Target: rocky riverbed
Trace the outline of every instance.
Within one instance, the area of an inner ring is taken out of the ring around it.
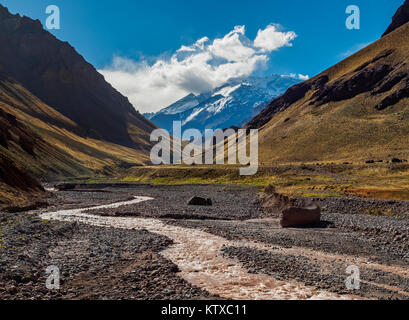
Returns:
[[[409,299],[409,219],[406,213],[407,202],[360,199],[351,199],[355,207],[370,211],[377,208],[399,210],[399,214],[391,216],[375,216],[340,205],[346,199],[312,199],[324,208],[323,223],[317,228],[280,228],[276,217],[267,217],[258,206],[259,190],[254,187],[232,186],[190,186],[102,185],[89,187],[84,185],[71,190],[52,193],[48,208],[18,214],[0,213],[0,298],[7,299],[196,299],[241,297],[233,294],[229,271],[244,275],[249,279],[269,283],[263,292],[256,292],[255,284],[241,282],[240,287],[247,286],[249,297],[304,298],[335,298],[350,297],[370,299]],[[43,220],[38,215],[84,207],[83,214],[109,219],[106,225],[91,225],[83,222]],[[47,266],[59,266],[61,273],[61,290],[48,290],[45,285]],[[360,269],[361,289],[351,291],[346,288],[346,268],[353,265]],[[197,249],[215,255],[205,260],[188,252],[189,237],[180,236],[190,234],[200,239]],[[152,197],[153,200],[110,208],[93,209],[93,207],[131,200],[136,196]],[[204,207],[188,206],[187,202],[193,195],[212,199],[213,206]],[[227,265],[212,273],[200,264],[216,262]],[[204,270],[219,281],[217,285],[206,283],[212,280],[203,276]],[[192,259],[198,259],[197,270],[192,270]],[[199,244],[207,242],[208,247]]]

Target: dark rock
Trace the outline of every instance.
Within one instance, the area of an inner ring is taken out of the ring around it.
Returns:
[[[394,51],[393,49],[389,49],[383,51],[372,59],[364,63],[356,69],[353,71],[356,72],[361,71],[371,64],[372,64],[382,59],[387,57],[393,53]]]
[[[2,146],[6,148],[7,150],[8,146],[8,129],[4,127],[1,124],[0,129],[0,146]]]
[[[340,101],[346,100],[354,97],[362,93],[370,91],[392,71],[393,67],[387,64],[379,64],[362,69],[352,76],[349,74],[329,85],[325,86],[325,88],[316,92],[313,96],[316,105],[319,106],[329,102]]]
[[[377,87],[372,90],[371,94],[374,95],[380,94],[386,92],[390,90],[398,84],[402,80],[408,77],[408,74],[405,72],[399,72],[397,73],[391,74],[382,81]]]
[[[281,226],[284,228],[288,227],[311,226],[320,224],[321,216],[321,211],[320,207],[316,206],[312,206],[307,208],[291,207],[287,209],[283,210],[280,221]]]
[[[57,189],[59,191],[67,191],[75,189],[76,185],[74,184],[66,183],[62,183],[64,184],[59,184],[55,185],[55,189]]]
[[[201,206],[212,206],[212,200],[209,198],[204,198],[196,196],[189,200],[188,205]]]
[[[409,82],[405,82],[407,83],[402,87],[388,96],[379,103],[376,107],[377,110],[383,110],[391,106],[396,104],[403,99],[409,97]]]
[[[264,195],[260,201],[259,200],[259,205],[261,209],[266,215],[271,216],[278,215],[283,210],[294,205],[294,199],[290,199],[289,197],[284,195],[277,192],[274,186],[270,185],[265,188]]]
[[[404,4],[399,8],[395,14],[392,19],[392,22],[382,36],[383,37],[387,35],[396,29],[409,22],[409,1],[407,0],[406,0]]]

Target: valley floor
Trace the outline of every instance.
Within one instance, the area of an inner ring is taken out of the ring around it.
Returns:
[[[409,299],[409,214],[409,202],[338,197],[313,198],[324,209],[323,222],[317,228],[280,228],[277,217],[266,216],[258,207],[260,189],[251,186],[209,185],[156,186],[144,185],[106,185],[77,185],[75,190],[54,192],[49,200],[49,208],[16,214],[0,213],[0,299],[212,299],[217,298],[240,299],[350,299]],[[61,290],[48,290],[45,285],[47,276],[45,269],[53,264],[61,270]],[[360,269],[361,289],[352,291],[346,289],[347,266],[355,265]],[[195,195],[213,199],[213,207],[193,207],[186,204]],[[399,213],[393,216],[370,214],[378,208],[386,212],[388,208]],[[124,204],[117,207],[99,208],[94,207],[120,202]],[[135,196],[153,198],[136,203],[132,200]],[[64,221],[48,220],[49,216]]]

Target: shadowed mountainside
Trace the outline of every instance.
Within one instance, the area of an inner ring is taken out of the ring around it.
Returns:
[[[69,126],[65,121],[57,124],[65,129],[74,130],[79,136],[101,139],[125,146],[146,150],[150,149],[149,134],[156,127],[139,114],[126,98],[105,81],[104,77],[66,42],[60,41],[42,27],[40,21],[17,15],[10,14],[6,8],[0,5],[0,65],[5,73],[16,80],[41,100],[77,124],[74,128]]]
[[[12,115],[7,113],[0,109],[0,150],[2,151],[0,154],[0,207],[6,205],[15,204],[19,202],[25,202],[31,194],[40,194],[44,191],[40,184],[24,170],[16,166],[14,161],[10,160],[2,150],[11,148],[10,149],[14,147],[20,149],[20,153],[24,153],[30,156],[34,156],[34,148],[36,136],[32,131],[23,125]]]
[[[4,155],[0,154],[0,208],[12,205],[17,206],[23,206],[29,203],[33,204],[37,198],[41,199],[44,194],[44,190],[40,184],[23,170],[15,166],[13,162],[8,159]]]
[[[5,204],[10,205],[18,202],[23,203],[22,199],[29,199],[28,193],[38,191],[34,187],[32,176],[43,181],[59,179],[66,177],[85,177],[114,175],[120,170],[128,167],[141,165],[149,160],[149,155],[143,151],[125,147],[101,140],[81,137],[73,132],[79,126],[52,108],[45,104],[20,84],[0,71],[0,195],[0,205]],[[71,131],[65,128],[73,128]]]
[[[43,29],[41,23],[26,17],[10,14],[6,8],[0,5],[0,192],[0,206],[31,202],[29,195],[43,192],[42,188],[31,176],[42,181],[46,181],[72,177],[87,177],[116,175],[119,170],[141,165],[149,161],[150,133],[156,127],[137,112],[126,98],[109,85],[93,66],[89,64],[67,43],[62,42]]]
[[[339,161],[356,161],[372,159],[390,159],[394,157],[409,157],[407,146],[409,138],[409,109],[408,105],[409,91],[409,24],[407,23],[391,32],[369,46],[306,82],[293,86],[283,95],[275,100],[258,116],[245,127],[253,129],[260,129],[260,153],[261,163],[268,164],[280,162]],[[391,24],[398,26],[397,21]],[[407,0],[403,8],[408,6]]]
[[[0,73],[0,110],[3,115],[2,126],[0,133],[0,146],[1,152],[20,166],[27,169],[33,175],[44,180],[67,176],[79,176],[97,174],[112,174],[117,168],[142,164],[148,160],[149,155],[144,152],[96,139],[82,137],[64,128],[76,128],[77,124],[45,104],[16,81]]]
[[[391,25],[389,26],[383,35],[384,36],[385,36],[408,22],[409,22],[409,2],[405,0],[405,3],[401,6],[393,17]]]

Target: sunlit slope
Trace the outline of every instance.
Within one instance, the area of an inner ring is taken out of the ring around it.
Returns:
[[[138,150],[95,139],[82,137],[74,133],[78,127],[78,125],[38,99],[20,84],[2,73],[0,77],[0,109],[5,115],[2,124],[2,140],[7,142],[0,144],[1,154],[5,156],[18,166],[23,168],[36,177],[43,179],[51,179],[59,177],[106,175],[114,174],[117,170],[133,165],[139,165],[147,161],[149,156],[145,150]],[[25,149],[22,144],[26,145]]]
[[[409,158],[409,64],[409,24],[405,24],[364,49],[306,82],[292,87],[282,96],[272,102],[270,106],[248,124],[247,128],[260,129],[260,163],[267,164],[282,162],[345,161],[384,160],[396,157]]]

